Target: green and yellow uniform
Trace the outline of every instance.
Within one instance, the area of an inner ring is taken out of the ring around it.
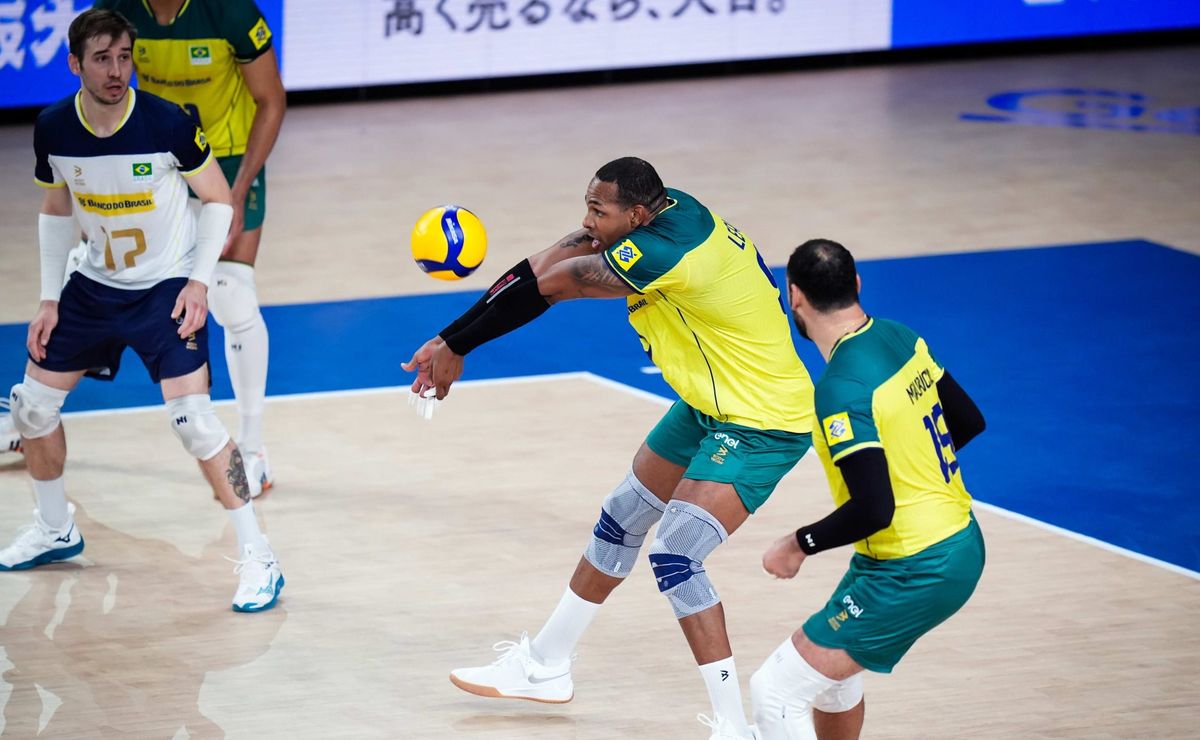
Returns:
[[[818,424],[814,430],[814,446],[827,474],[835,503],[840,506],[851,498],[837,461],[867,447],[883,447],[896,506],[891,525],[859,542],[849,570],[823,610],[805,622],[805,633],[819,645],[845,649],[860,665],[887,673],[919,637],[956,612],[973,592],[984,563],[983,539],[971,513],[971,498],[964,485],[936,387],[944,372],[921,337],[901,323],[871,318],[862,328],[842,338],[832,349],[827,369],[814,389]]]
[[[731,483],[752,513],[810,446],[813,424],[812,383],[791,342],[790,323],[781,303],[779,291],[751,240],[686,193],[668,188],[668,204],[649,224],[639,227],[603,254],[608,264],[637,293],[627,298],[628,317],[646,352],[680,398],[646,440],[652,450],[669,461],[687,467],[685,477]]]
[[[246,148],[257,106],[246,85],[239,66],[257,59],[272,48],[272,32],[253,0],[187,0],[170,24],[161,25],[146,0],[97,0],[95,7],[120,11],[138,30],[134,53],[139,88],[174,102],[187,110],[202,127],[225,175],[232,185]],[[261,227],[266,209],[265,166],[248,192],[245,211],[245,230]]]

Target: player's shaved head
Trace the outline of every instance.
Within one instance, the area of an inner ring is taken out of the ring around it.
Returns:
[[[796,286],[816,311],[825,312],[851,307],[858,302],[856,266],[853,257],[845,247],[834,241],[826,239],[812,239],[802,244],[794,250],[787,264],[787,275],[789,283]]]
[[[70,26],[68,32],[69,53],[82,60],[88,40],[107,37],[115,41],[128,34],[130,46],[137,40],[137,29],[122,15],[115,11],[91,8],[77,16]]]
[[[660,206],[666,195],[663,183],[653,166],[645,160],[635,157],[623,157],[605,164],[595,173],[595,179],[601,182],[615,183],[617,190],[617,202],[624,210],[636,205],[642,205],[652,212]]]

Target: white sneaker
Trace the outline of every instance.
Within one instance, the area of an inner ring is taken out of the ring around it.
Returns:
[[[709,740],[758,740],[758,735],[754,727],[750,726],[750,734],[746,735],[739,733],[730,721],[720,715],[716,715],[712,718],[700,712],[697,716],[697,720],[712,730]]]
[[[21,436],[16,430],[9,409],[9,399],[0,397],[0,454],[21,451]]]
[[[243,451],[243,461],[252,499],[258,497],[272,488],[274,479],[269,463],[265,447],[258,451]]]
[[[285,582],[278,562],[270,548],[256,548],[251,545],[245,545],[240,560],[228,559],[237,564],[233,572],[240,575],[239,586],[232,602],[232,610],[240,612],[252,612],[263,611],[274,607]]]
[[[22,570],[70,558],[80,554],[84,548],[84,541],[74,521],[75,505],[68,503],[68,522],[59,529],[52,528],[43,521],[38,510],[34,509],[34,522],[22,528],[17,537],[9,546],[0,551],[0,571]]]
[[[504,641],[494,644],[493,649],[503,654],[489,666],[454,669],[450,675],[451,682],[466,692],[485,697],[520,699],[549,703],[567,703],[573,698],[573,684],[570,672],[572,658],[564,659],[552,665],[545,664],[533,657],[527,633],[523,633],[518,642]]]

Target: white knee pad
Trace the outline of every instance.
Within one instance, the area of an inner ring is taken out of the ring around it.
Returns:
[[[639,481],[631,469],[619,486],[607,496],[603,503],[599,520],[593,529],[593,536],[584,554],[585,558],[600,571],[611,576],[622,578],[628,575],[636,561],[638,553],[651,526],[661,518],[666,506]]]
[[[847,679],[835,683],[813,701],[813,707],[823,712],[832,713],[846,712],[855,707],[862,701],[864,692],[861,672]]]
[[[209,394],[194,394],[173,399],[167,402],[167,408],[170,415],[172,429],[191,455],[202,461],[209,460],[220,452],[230,440],[230,436],[216,415]]]
[[[253,266],[235,262],[222,261],[214,268],[211,287],[208,293],[208,306],[214,317],[227,331],[236,332],[247,331],[261,320]]]
[[[35,439],[48,436],[60,425],[60,410],[69,392],[49,387],[25,374],[23,382],[13,386],[10,392],[10,410],[14,427],[21,436],[27,439]]]
[[[722,525],[708,512],[702,508],[686,502],[672,501],[667,506],[649,552],[649,557],[659,589],[666,595],[679,619],[709,608],[719,603],[719,598],[703,567],[703,561],[716,547],[727,539],[727,534]]]
[[[764,740],[817,740],[811,712],[815,701],[837,683],[817,671],[800,656],[789,636],[766,660],[751,678],[751,700],[754,718],[760,737]]]

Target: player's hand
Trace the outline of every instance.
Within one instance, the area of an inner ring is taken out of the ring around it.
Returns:
[[[177,333],[182,339],[198,331],[205,325],[207,318],[207,286],[199,281],[189,280],[179,294],[171,315],[171,319],[176,319],[179,326]]]
[[[445,398],[451,386],[462,374],[464,357],[453,352],[440,337],[435,337],[427,342],[415,352],[409,362],[401,364],[404,370],[418,372],[411,389],[414,393],[423,398],[427,398],[427,391],[433,389],[436,397],[439,401]]]
[[[426,391],[434,389],[431,374],[433,350],[439,345],[444,344],[443,340],[439,337],[435,337],[426,342],[415,352],[407,363],[402,363],[402,368],[406,371],[411,372],[415,371],[417,375],[411,387],[412,393],[422,397],[426,397]]]
[[[46,347],[52,333],[58,322],[58,301],[44,300],[40,304],[37,312],[28,329],[27,342],[27,349],[30,355],[36,362],[40,362],[46,358]]]
[[[245,201],[247,193],[235,193],[233,195],[233,217],[225,244],[222,250],[221,256],[222,260],[229,256],[235,241],[244,231]]]
[[[806,557],[805,553],[801,550],[793,532],[778,539],[769,547],[763,556],[762,565],[766,573],[780,579],[790,579],[796,575]]]

